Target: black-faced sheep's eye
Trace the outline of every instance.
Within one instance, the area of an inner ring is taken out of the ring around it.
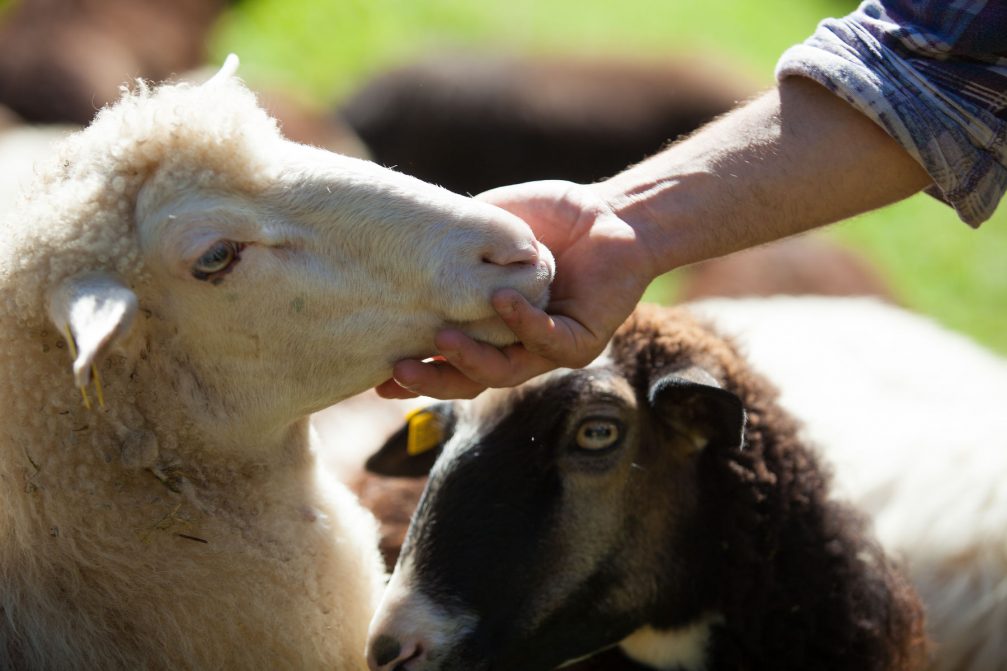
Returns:
[[[192,274],[198,280],[213,280],[230,271],[240,259],[240,251],[244,248],[243,244],[228,240],[223,240],[217,242],[206,251],[193,265]]]
[[[592,451],[604,450],[613,446],[620,440],[620,426],[616,421],[598,418],[589,418],[581,423],[577,430],[576,439],[577,446],[582,449]]]

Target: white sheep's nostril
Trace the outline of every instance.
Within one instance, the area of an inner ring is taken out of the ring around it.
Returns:
[[[370,671],[398,671],[409,668],[407,663],[422,658],[424,652],[422,646],[416,642],[410,642],[404,646],[393,637],[386,635],[380,635],[369,645],[368,664]]]
[[[538,264],[539,260],[539,252],[536,244],[533,243],[525,245],[517,246],[505,250],[495,249],[485,252],[482,256],[482,262],[490,264],[504,267],[517,265],[524,266],[534,266]]]

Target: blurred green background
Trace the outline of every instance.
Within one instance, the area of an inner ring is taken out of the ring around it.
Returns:
[[[230,50],[241,55],[243,75],[252,82],[300,86],[317,105],[329,105],[378,70],[433,51],[468,48],[524,53],[611,54],[660,58],[697,54],[732,66],[760,86],[772,86],[774,65],[781,51],[809,35],[821,18],[845,14],[857,5],[853,0],[622,0],[615,2],[583,0],[516,0],[475,2],[462,0],[246,0],[232,7],[218,26],[211,51],[218,61]],[[859,249],[879,266],[905,304],[937,317],[941,322],[968,333],[1003,352],[1007,352],[1007,271],[1007,206],[977,232],[962,224],[951,210],[923,194],[888,208],[832,227],[828,234]],[[647,297],[652,300],[674,300],[676,283],[674,274],[656,281]]]
[[[211,60],[218,63],[232,50],[242,57],[241,74],[254,86],[278,86],[299,91],[306,102],[322,109],[330,107],[368,78],[384,69],[433,52],[469,49],[525,54],[584,54],[676,59],[684,54],[727,66],[760,87],[772,86],[775,60],[789,46],[807,37],[823,17],[843,15],[856,7],[856,0],[624,0],[612,3],[595,0],[482,0],[233,0],[215,29],[210,49]],[[902,302],[1007,354],[1007,274],[1003,269],[1007,254],[1007,205],[977,232],[962,224],[951,210],[923,194],[888,208],[829,228],[828,235],[858,249],[880,268]],[[677,283],[674,273],[656,281],[648,294],[649,300],[674,301]],[[0,12],[12,6],[14,0],[0,0]]]

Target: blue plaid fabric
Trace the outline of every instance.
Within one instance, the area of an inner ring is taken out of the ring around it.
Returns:
[[[1007,3],[1003,0],[868,0],[846,18],[824,20],[808,40],[784,52],[777,66],[776,77],[803,76],[818,81],[877,122],[927,170],[935,185],[928,191],[953,206],[961,219],[974,227],[991,217],[1007,187]]]

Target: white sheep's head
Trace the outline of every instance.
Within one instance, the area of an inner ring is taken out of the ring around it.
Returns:
[[[314,411],[383,380],[399,357],[433,355],[433,335],[442,326],[454,325],[483,340],[503,345],[514,337],[494,315],[488,298],[496,288],[515,287],[538,305],[544,305],[553,272],[553,259],[524,222],[501,210],[370,163],[284,140],[244,86],[225,72],[202,86],[167,86],[126,96],[70,142],[54,182],[87,184],[88,204],[62,210],[89,213],[76,235],[65,234],[57,253],[77,264],[47,291],[51,319],[79,345],[74,368],[78,386],[88,384],[93,364],[141,330],[150,356],[187,368],[197,387],[233,411],[288,414]],[[100,160],[88,154],[105,139]]]

